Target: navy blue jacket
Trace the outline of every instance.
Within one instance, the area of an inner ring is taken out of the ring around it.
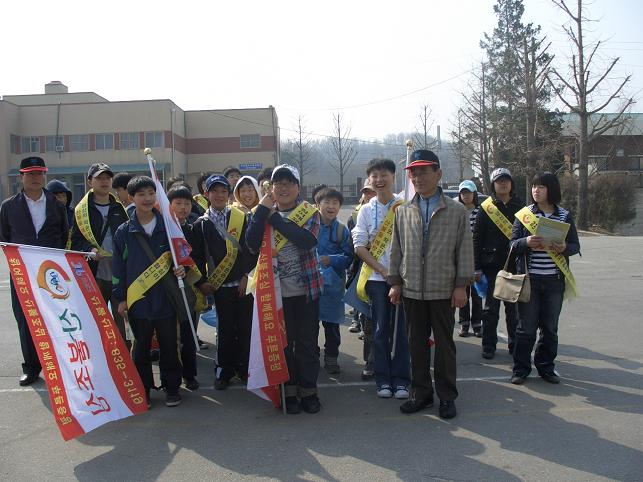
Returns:
[[[6,242],[64,249],[68,238],[69,228],[66,207],[50,192],[43,188],[46,198],[46,219],[40,231],[36,233],[24,193],[23,191],[3,201],[0,207],[0,240]]]
[[[135,212],[129,221],[122,224],[117,230],[114,236],[113,269],[113,294],[118,303],[126,300],[127,288],[151,263],[142,246],[134,233],[139,232],[146,236],[156,259],[170,249],[162,216],[158,211],[154,210],[156,218],[156,225],[151,237],[148,237],[138,220]],[[136,319],[159,319],[176,317],[176,312],[168,300],[168,296],[163,288],[163,284],[160,280],[147,292],[143,298],[128,307],[129,317]]]
[[[517,273],[525,274],[524,259],[523,254],[529,255],[530,248],[527,245],[527,237],[531,234],[518,219],[515,219],[512,230],[512,236],[511,245],[513,250],[516,255],[516,267]],[[565,223],[570,223],[570,227],[566,237],[566,248],[563,254],[569,266],[569,257],[580,253],[580,245],[577,230],[571,213],[556,205],[554,215],[563,217]],[[534,213],[538,212],[538,207],[535,203],[528,207]]]

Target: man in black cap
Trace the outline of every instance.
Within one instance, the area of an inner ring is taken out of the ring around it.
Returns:
[[[0,240],[6,242],[55,248],[64,248],[68,238],[69,228],[65,206],[58,201],[55,196],[44,188],[47,168],[42,158],[34,156],[23,159],[20,164],[20,179],[23,187],[22,191],[4,201],[0,207]],[[22,365],[23,374],[18,381],[21,386],[30,385],[38,379],[41,367],[28,325],[14,287],[11,280],[12,309],[17,322],[24,361]]]
[[[112,297],[112,265],[113,237],[119,226],[128,220],[128,216],[124,207],[111,192],[114,173],[106,163],[94,163],[88,168],[87,178],[90,189],[75,208],[75,222],[72,228],[72,249],[87,252],[93,252],[97,255],[89,264],[105,302],[108,303]],[[125,327],[124,322],[117,310],[117,303],[112,302],[112,313],[121,335],[125,340]]]

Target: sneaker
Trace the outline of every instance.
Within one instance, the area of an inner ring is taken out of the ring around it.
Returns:
[[[221,378],[216,378],[214,384],[215,389],[220,390],[225,390],[229,385],[229,380]]]
[[[374,376],[374,371],[371,369],[365,368],[364,370],[363,368],[361,375],[361,379],[365,381],[371,380]]]
[[[479,328],[473,328],[473,331],[476,338],[482,338],[482,332],[481,328],[477,327]]]
[[[299,401],[296,396],[288,396],[290,397],[285,397],[285,399],[286,413],[291,414],[297,414],[301,412],[301,406]]]
[[[208,349],[210,345],[206,342],[200,339],[198,339],[198,344],[200,349],[203,350]]]
[[[353,321],[350,326],[349,328],[349,332],[354,333],[359,333],[361,330],[361,325],[359,321]]]
[[[340,367],[337,362],[337,357],[324,357],[324,368],[328,374],[339,374],[341,370]]]
[[[395,388],[394,397],[397,399],[408,399],[409,397],[409,392],[406,386],[399,386]]]
[[[186,389],[193,391],[198,389],[200,385],[198,381],[194,378],[190,379],[184,379],[184,385]]]
[[[422,400],[412,399],[408,400],[401,405],[400,406],[400,410],[402,413],[409,414],[415,413],[425,408],[429,408],[433,406],[434,402],[432,397],[427,399]]]
[[[444,419],[451,419],[455,417],[457,413],[454,401],[442,401],[441,399],[439,407],[439,416]]]
[[[466,325],[462,324],[458,332],[458,336],[463,337],[468,337],[469,335],[469,325]]]
[[[540,374],[541,378],[549,383],[554,384],[559,384],[560,380],[559,376],[554,373],[542,373],[544,374]]]
[[[383,385],[377,389],[377,396],[381,398],[390,398],[393,396],[393,392],[390,386],[388,385]]]
[[[360,331],[358,337],[358,339],[363,341],[365,336],[363,331]]]
[[[525,382],[526,378],[526,377],[517,374],[513,374],[509,382],[515,385],[521,385]]]
[[[165,403],[167,407],[174,407],[180,405],[182,401],[181,395],[177,393],[173,394],[168,393],[167,395],[166,393],[166,401]]]
[[[160,351],[156,349],[154,349],[150,351],[150,361],[152,362],[156,362],[160,360]]]
[[[483,349],[482,353],[482,357],[485,359],[493,359],[495,355],[495,351],[490,349]]]
[[[317,395],[309,395],[301,398],[300,404],[302,409],[307,413],[315,413],[320,412],[321,404]]]

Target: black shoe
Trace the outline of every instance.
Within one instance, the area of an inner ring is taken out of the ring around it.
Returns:
[[[160,351],[156,349],[150,351],[150,361],[152,362],[156,362],[160,360]]]
[[[173,394],[168,394],[170,393],[166,394],[166,401],[165,403],[167,407],[174,407],[180,405],[182,401],[181,395],[177,393]]]
[[[23,374],[19,379],[19,385],[22,386],[27,386],[32,384],[36,381],[38,380],[39,376],[38,374]]]
[[[196,378],[191,378],[193,379],[184,379],[184,385],[186,389],[193,391],[198,389],[200,385]]]
[[[198,339],[198,344],[200,349],[203,350],[208,349],[210,345],[209,344],[205,342],[200,339]]]
[[[493,350],[487,349],[483,349],[482,353],[482,357],[485,359],[493,359],[495,355],[495,351]]]
[[[474,328],[473,331],[476,338],[482,338],[482,330],[479,328]]]
[[[400,405],[400,410],[402,413],[409,414],[415,413],[425,408],[431,408],[434,404],[433,398],[429,398],[422,400],[412,398],[408,400]]]
[[[147,407],[148,410],[152,408],[151,400],[150,396],[150,392],[148,391],[147,390],[145,397],[146,397],[146,401]]]
[[[451,419],[455,417],[457,413],[456,408],[454,401],[440,401],[439,410],[439,416],[444,419]]]
[[[350,326],[349,328],[349,332],[354,333],[359,333],[361,330],[361,326],[360,322],[356,321],[353,321]]]
[[[469,325],[461,325],[461,326],[458,332],[458,336],[463,337],[468,337],[469,335]]]
[[[319,412],[321,408],[321,404],[317,395],[309,395],[301,398],[300,404],[302,409],[307,413],[315,413]]]
[[[368,368],[364,368],[362,371],[361,375],[361,379],[365,381],[372,380],[374,377],[374,372],[372,369]]]
[[[229,381],[228,379],[220,378],[216,378],[214,384],[215,389],[219,390],[223,390],[227,388],[229,385]]]
[[[297,397],[293,396],[288,396],[290,397],[285,397],[286,413],[291,414],[297,414],[301,412],[301,406]]]
[[[508,351],[509,355],[513,355],[514,350],[514,346],[515,345],[512,344],[508,345]]]
[[[559,384],[560,382],[560,378],[554,373],[542,373],[544,374],[540,374],[541,378],[549,383],[554,384]]]
[[[511,376],[510,383],[511,383],[515,385],[521,385],[525,382],[526,378],[526,377],[519,375],[515,374]]]

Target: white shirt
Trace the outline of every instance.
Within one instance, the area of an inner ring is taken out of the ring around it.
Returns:
[[[154,216],[151,221],[146,224],[141,224],[147,236],[151,237],[154,230],[156,226],[157,222],[156,216]]]
[[[374,197],[360,209],[357,217],[356,224],[351,233],[352,235],[354,247],[366,247],[371,245],[386,215],[393,204],[398,200],[403,198],[396,195],[386,204],[383,204]],[[389,245],[378,261],[388,270],[390,262],[390,254],[391,248],[389,243]],[[377,281],[386,281],[378,272],[373,272],[368,280]]]
[[[43,190],[39,199],[35,201],[25,194],[26,199],[28,207],[36,234],[38,234],[44,224],[46,217],[46,196]]]

